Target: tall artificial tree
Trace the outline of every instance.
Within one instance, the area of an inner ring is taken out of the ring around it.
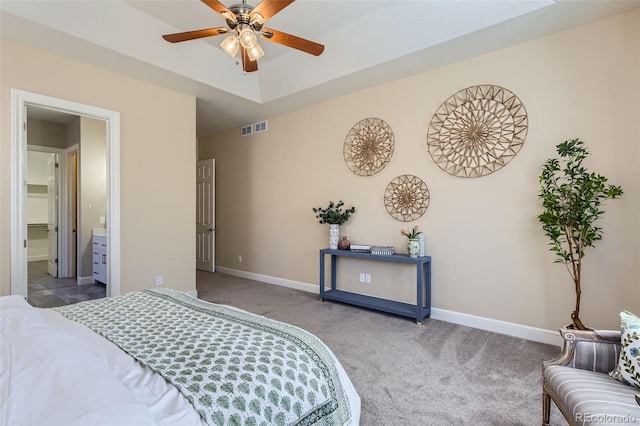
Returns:
[[[579,318],[581,297],[582,261],[587,247],[595,247],[595,242],[602,239],[603,230],[595,224],[604,213],[603,205],[607,200],[617,198],[623,194],[622,187],[609,184],[606,177],[588,171],[582,163],[590,154],[582,140],[572,139],[555,146],[559,157],[547,160],[543,165],[539,179],[541,186],[539,194],[544,210],[538,217],[544,232],[551,240],[549,250],[555,253],[555,262],[565,264],[574,283],[576,298],[575,308],[571,315],[572,328],[583,330],[587,329]]]

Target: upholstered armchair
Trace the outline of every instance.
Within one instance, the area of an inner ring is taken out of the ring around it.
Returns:
[[[542,376],[543,425],[549,425],[550,409],[550,400],[554,401],[570,425],[621,424],[640,424],[640,404],[637,400],[638,389],[612,378],[608,373],[615,368],[619,358],[621,333],[617,331],[585,331],[561,329],[560,332],[564,340],[562,352],[558,358],[543,363]]]

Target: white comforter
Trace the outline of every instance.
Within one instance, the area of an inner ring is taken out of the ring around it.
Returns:
[[[92,426],[107,425],[204,425],[202,419],[180,392],[163,378],[138,362],[110,342],[83,325],[68,320],[54,310],[33,308],[20,296],[0,297],[0,425],[70,425]],[[352,406],[353,424],[359,424],[360,399],[339,363],[340,375],[346,384]]]
[[[202,425],[201,418],[176,388],[123,352],[119,348],[86,327],[68,320],[53,310],[33,308],[21,296],[0,297],[0,400],[0,422],[4,425],[157,425]]]

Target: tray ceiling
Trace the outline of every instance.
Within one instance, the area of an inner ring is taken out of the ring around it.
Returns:
[[[237,127],[283,112],[417,73],[597,19],[639,7],[640,1],[468,0],[298,0],[269,20],[267,26],[324,44],[326,52],[316,57],[260,39],[265,55],[259,62],[259,72],[246,74],[219,46],[224,36],[171,44],[160,38],[164,34],[226,25],[224,19],[199,0],[116,1],[1,0],[0,5],[0,35],[82,60],[105,68],[189,94],[197,97],[197,134],[201,136]],[[239,1],[221,1],[228,6]]]

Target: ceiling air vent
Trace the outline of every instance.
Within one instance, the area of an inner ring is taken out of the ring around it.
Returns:
[[[267,122],[266,120],[264,121],[258,122],[254,124],[254,131],[255,133],[264,132],[268,130]]]
[[[251,124],[241,127],[241,135],[242,137],[250,135],[253,133],[253,126],[254,125]]]

